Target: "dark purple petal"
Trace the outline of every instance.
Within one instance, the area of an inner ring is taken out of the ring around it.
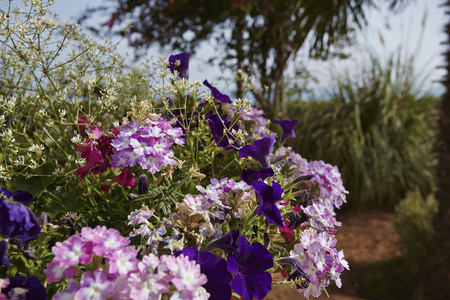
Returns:
[[[9,267],[10,261],[8,257],[7,256],[8,242],[5,240],[0,240],[0,266],[3,265],[4,265],[7,267]]]
[[[240,262],[245,261],[246,266],[244,267],[241,263],[240,272],[245,271],[245,273],[260,273],[265,271],[273,267],[274,263],[273,258],[271,252],[266,249],[261,243],[256,242],[251,245],[251,247],[247,241],[249,248],[247,248],[246,252],[242,252],[243,257]],[[246,241],[245,237],[243,235],[241,238]],[[241,240],[238,241],[241,242]]]
[[[187,53],[182,53],[175,55],[171,55],[169,58],[169,64],[168,68],[173,72],[174,70],[178,71],[180,77],[183,78],[188,79],[189,75],[189,54]],[[179,60],[181,64],[177,66],[176,61]]]
[[[268,272],[256,274],[251,273],[245,274],[238,273],[235,277],[231,284],[233,291],[244,298],[244,300],[260,299],[264,299],[269,291],[271,290],[272,278],[269,273]]]
[[[285,225],[282,219],[281,213],[277,207],[276,202],[281,199],[283,191],[280,184],[279,184],[272,180],[272,186],[268,185],[262,181],[255,181],[251,184],[260,200],[258,204],[258,216],[262,215],[266,217],[269,223],[277,225],[284,228]]]
[[[25,204],[36,201],[36,198],[33,198],[32,194],[26,191],[23,191],[19,190],[12,194],[12,196],[15,202],[19,202],[20,203]]]
[[[203,83],[206,86],[210,89],[213,97],[217,100],[223,103],[232,103],[231,99],[226,95],[222,93],[216,88],[211,85],[206,79]]]
[[[235,252],[237,248],[237,240],[239,236],[240,232],[237,230],[231,230],[230,232],[220,238],[209,243],[206,249],[209,251],[218,248],[223,250],[229,254],[235,253]]]
[[[255,181],[259,179],[263,181],[263,180],[274,175],[274,171],[270,168],[266,168],[262,167],[257,171],[256,171],[252,169],[247,169],[242,171],[241,176],[242,180],[248,184],[249,185],[250,185]]]
[[[231,128],[231,122],[225,119],[222,120],[218,115],[205,114],[206,118],[208,119],[208,123],[211,130],[212,135],[213,135],[218,147],[227,150],[232,148],[229,143],[229,139],[234,140],[232,137],[231,135],[223,135],[225,129],[233,129],[237,130],[240,128],[236,124]],[[235,140],[232,145],[238,144]]]
[[[6,198],[11,198],[13,195],[14,194],[10,192],[5,188],[1,188],[0,191],[0,198],[3,193],[3,196],[6,196]]]
[[[207,276],[208,280],[203,286],[211,296],[210,299],[229,300],[231,297],[232,292],[231,289],[230,284],[232,277],[230,273],[227,269],[227,262],[222,258],[220,258],[209,252],[200,252],[200,258],[199,263],[201,266],[201,272]]]
[[[0,198],[0,233],[3,237],[8,238],[25,235],[32,236],[36,235],[40,233],[40,228],[39,223],[36,217],[32,211],[26,206],[20,203],[7,201]]]
[[[270,164],[269,155],[272,153],[275,140],[275,135],[269,135],[271,136],[254,141],[253,145],[247,145],[243,147],[239,150],[239,157],[245,157],[249,156],[256,160],[256,161],[260,162],[261,166],[265,168],[269,168]]]
[[[272,255],[264,246],[257,242],[250,245],[244,235],[238,238],[238,247],[235,255],[229,255],[227,260],[228,266],[228,270],[236,274],[231,284],[232,289],[246,300],[252,300],[253,297],[257,299],[263,299],[271,289],[272,278],[270,274],[264,271],[273,267],[274,264]]]
[[[285,144],[284,143],[287,139],[288,138],[294,138],[296,137],[295,133],[294,128],[298,121],[294,119],[295,120],[290,121],[284,120],[274,120],[273,123],[278,123],[281,127],[283,131],[283,134],[281,140],[281,144]]]

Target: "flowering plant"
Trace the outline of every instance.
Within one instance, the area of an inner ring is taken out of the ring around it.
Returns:
[[[0,17],[0,31],[2,36],[0,89],[1,129],[0,177],[3,187],[0,194],[0,299],[162,299],[230,299],[232,295],[246,299],[263,299],[275,284],[291,284],[306,297],[318,297],[333,280],[340,287],[340,273],[348,267],[342,252],[335,248],[337,219],[334,210],[345,202],[346,191],[337,168],[320,161],[307,161],[283,143],[294,136],[295,120],[276,120],[284,132],[280,139],[269,127],[270,121],[246,99],[232,99],[208,81],[188,81],[189,54],[184,53],[161,59],[152,67],[144,63],[139,72],[128,72],[112,46],[100,45],[84,37],[78,27],[48,17],[48,6],[32,0],[28,14],[11,6]],[[70,43],[74,44],[65,61],[57,61],[63,50]],[[285,281],[274,282],[270,273],[285,274]],[[245,77],[249,89],[252,85],[250,77]]]

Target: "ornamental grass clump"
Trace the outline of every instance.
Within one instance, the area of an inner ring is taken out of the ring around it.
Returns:
[[[229,299],[234,295],[246,300],[264,298],[275,284],[293,285],[305,297],[318,297],[333,280],[340,287],[340,273],[349,267],[341,251],[336,249],[336,227],[340,225],[333,212],[346,201],[346,192],[337,168],[320,161],[308,161],[283,144],[293,133],[294,120],[278,120],[286,133],[280,138],[268,128],[270,121],[246,99],[231,99],[207,81],[188,81],[189,54],[183,53],[160,59],[152,65],[145,62],[137,72],[129,72],[110,42],[97,43],[83,36],[81,28],[57,21],[49,12],[49,3],[27,2],[27,12],[14,8],[11,1],[1,16],[0,80],[1,134],[0,177],[2,187],[0,197],[0,299]],[[286,274],[285,281],[273,282],[271,273]]]

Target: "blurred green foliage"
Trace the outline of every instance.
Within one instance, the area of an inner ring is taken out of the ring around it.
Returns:
[[[395,208],[396,218],[395,227],[396,225],[396,230],[405,249],[405,258],[410,269],[410,272],[417,274],[423,266],[423,260],[428,254],[430,238],[433,227],[433,217],[438,208],[438,204],[433,195],[429,195],[425,199],[418,190],[407,193],[406,198],[401,201]]]
[[[338,167],[342,174],[344,184],[350,193],[348,197],[349,208],[357,210],[378,209],[393,210],[395,206],[405,195],[407,191],[418,188],[423,195],[430,193],[433,185],[433,170],[434,160],[431,150],[435,137],[437,123],[436,108],[439,99],[432,94],[422,92],[413,69],[413,59],[406,61],[399,56],[394,56],[385,64],[375,57],[368,63],[368,68],[362,68],[359,77],[356,70],[352,70],[352,76],[348,75],[337,78],[335,90],[330,101],[288,101],[288,118],[300,120],[296,128],[297,139],[290,144],[306,159],[323,160]]]

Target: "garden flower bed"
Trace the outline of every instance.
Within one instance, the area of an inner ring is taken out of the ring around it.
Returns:
[[[0,193],[0,299],[229,299],[233,296],[245,299],[263,299],[275,284],[295,285],[300,297],[320,296],[333,280],[340,288],[340,273],[349,268],[342,252],[335,248],[338,222],[333,211],[345,202],[346,192],[338,169],[322,161],[308,161],[283,143],[294,136],[295,120],[273,120],[285,131],[280,138],[269,129],[270,121],[246,99],[232,99],[206,80],[202,83],[188,78],[189,54],[183,53],[158,60],[154,65],[146,64],[137,72],[127,68],[110,43],[101,44],[84,37],[80,27],[59,22],[48,13],[48,7],[37,1],[30,1],[27,12],[10,7],[0,18],[1,39],[0,118],[1,154],[0,177],[3,187]],[[282,273],[286,279],[275,283],[270,273]],[[253,86],[251,77],[244,77],[244,86],[249,89]]]

